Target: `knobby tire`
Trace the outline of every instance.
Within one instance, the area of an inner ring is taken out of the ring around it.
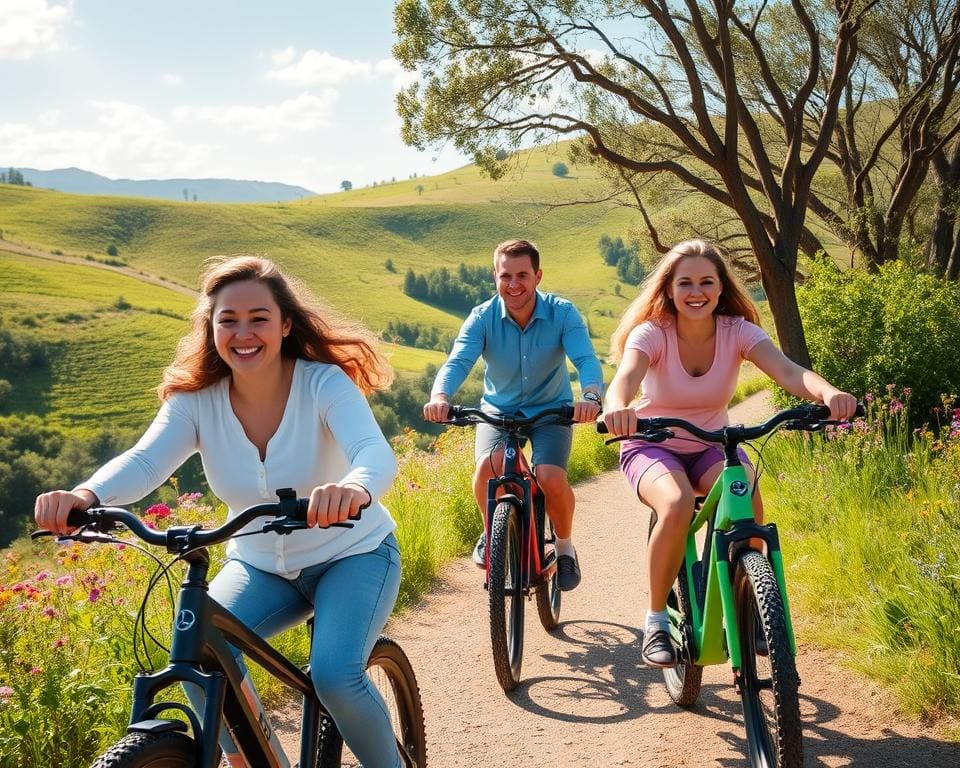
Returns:
[[[501,502],[496,506],[491,524],[488,587],[491,641],[495,672],[500,685],[505,692],[513,690],[519,684],[522,663],[524,620],[524,600],[521,592],[520,551],[520,529],[518,512],[510,502]]]
[[[175,731],[165,731],[158,733],[128,733],[112,746],[92,764],[91,768],[195,768],[196,751],[193,739],[181,732]]]
[[[787,634],[783,602],[772,567],[765,557],[757,551],[749,550],[739,556],[734,578],[734,593],[737,629],[740,637],[742,661],[740,688],[751,768],[801,768],[803,764],[802,731],[798,696],[799,678]],[[767,643],[768,655],[758,657],[756,651],[756,624],[758,620]]]
[[[555,568],[552,576],[536,589],[536,603],[539,618],[544,629],[549,632],[558,626],[560,613],[562,592],[559,590],[557,570]],[[550,542],[555,540],[552,523],[546,513],[542,496],[538,496],[535,502],[536,527],[541,542]]]
[[[411,664],[400,646],[389,638],[381,636],[375,645],[368,662],[368,672],[384,696],[397,740],[403,756],[405,768],[424,768],[427,764],[427,751],[423,711],[419,688]],[[376,680],[381,670],[390,690],[386,692],[385,685]]]
[[[689,708],[693,706],[699,697],[702,681],[703,667],[694,663],[695,652],[693,639],[692,610],[689,586],[685,577],[686,567],[686,558],[681,563],[680,570],[668,596],[668,606],[683,614],[683,621],[679,628],[684,641],[678,652],[678,662],[675,667],[662,669],[665,686],[672,701],[680,707]],[[648,542],[653,533],[657,520],[656,512],[651,509],[648,537]]]

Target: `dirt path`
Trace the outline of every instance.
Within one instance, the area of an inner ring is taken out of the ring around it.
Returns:
[[[564,595],[560,626],[550,635],[541,629],[532,602],[527,608],[523,682],[509,697],[497,685],[490,657],[486,597],[480,573],[466,557],[448,565],[439,584],[416,609],[391,621],[386,631],[403,645],[416,670],[424,700],[431,768],[517,765],[668,768],[691,766],[745,767],[743,726],[728,667],[707,668],[701,698],[692,711],[679,710],[667,697],[660,672],[637,666],[644,600],[644,546],[647,517],[618,473],[608,473],[576,487],[577,505],[576,539],[584,576],[579,589]],[[841,668],[834,654],[813,648],[806,641],[799,657],[807,766],[955,768],[960,762],[960,748],[919,727],[897,721],[882,691]],[[753,397],[737,408],[733,420],[749,422],[764,410],[764,402]]]

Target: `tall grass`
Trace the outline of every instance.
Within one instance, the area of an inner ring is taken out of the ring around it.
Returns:
[[[907,426],[906,397],[892,393],[871,403],[869,420],[823,436],[780,436],[763,451],[768,477],[763,493],[784,538],[791,588],[809,637],[848,650],[854,667],[894,688],[905,712],[925,718],[960,717],[960,412],[948,398],[941,410],[942,425],[911,433]]]
[[[136,613],[153,569],[148,559],[131,547],[70,545],[56,548],[48,541],[30,546],[24,544],[7,552],[0,577],[0,768],[33,768],[53,764],[69,768],[85,766],[124,732],[130,707],[130,684],[136,670],[132,640]],[[445,560],[469,551],[482,526],[471,491],[473,431],[464,429],[444,432],[432,453],[417,449],[412,434],[396,441],[400,470],[396,484],[383,500],[398,524],[397,535],[403,558],[403,574],[397,610],[409,609],[431,585]],[[616,456],[591,429],[576,429],[570,475],[578,480],[610,467]],[[172,523],[214,525],[223,512],[201,503],[190,493],[182,495],[169,517],[165,505],[151,507],[145,514],[161,528]],[[168,645],[172,606],[166,587],[154,590],[147,614],[152,635]],[[296,627],[271,642],[298,665],[309,656],[305,630]],[[255,665],[250,665],[254,682],[268,706],[279,701],[283,690]],[[156,667],[165,664],[164,652],[151,644],[149,657]],[[215,571],[222,562],[222,547],[211,550]],[[174,590],[184,574],[178,570],[171,575]]]

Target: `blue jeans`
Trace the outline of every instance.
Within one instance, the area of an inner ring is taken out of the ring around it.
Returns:
[[[295,580],[258,570],[239,560],[229,560],[210,584],[210,596],[262,637],[269,637],[301,623],[314,614],[314,632],[310,658],[311,677],[318,696],[330,713],[347,744],[365,768],[400,768],[401,764],[385,703],[366,675],[366,664],[374,645],[392,611],[399,589],[401,570],[399,548],[392,532],[374,551],[312,566],[303,570]],[[225,732],[221,744],[225,751],[236,751]],[[196,688],[186,692],[199,710]]]

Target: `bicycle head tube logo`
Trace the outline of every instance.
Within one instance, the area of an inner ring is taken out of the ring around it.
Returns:
[[[176,629],[179,631],[185,631],[194,625],[196,619],[194,613],[187,609],[182,609],[178,614],[176,620]]]
[[[516,456],[516,449],[512,447],[507,447],[505,450],[505,454],[506,458],[513,460]]]
[[[743,481],[737,480],[732,482],[729,489],[731,493],[737,496],[745,496],[749,491],[749,485]]]

